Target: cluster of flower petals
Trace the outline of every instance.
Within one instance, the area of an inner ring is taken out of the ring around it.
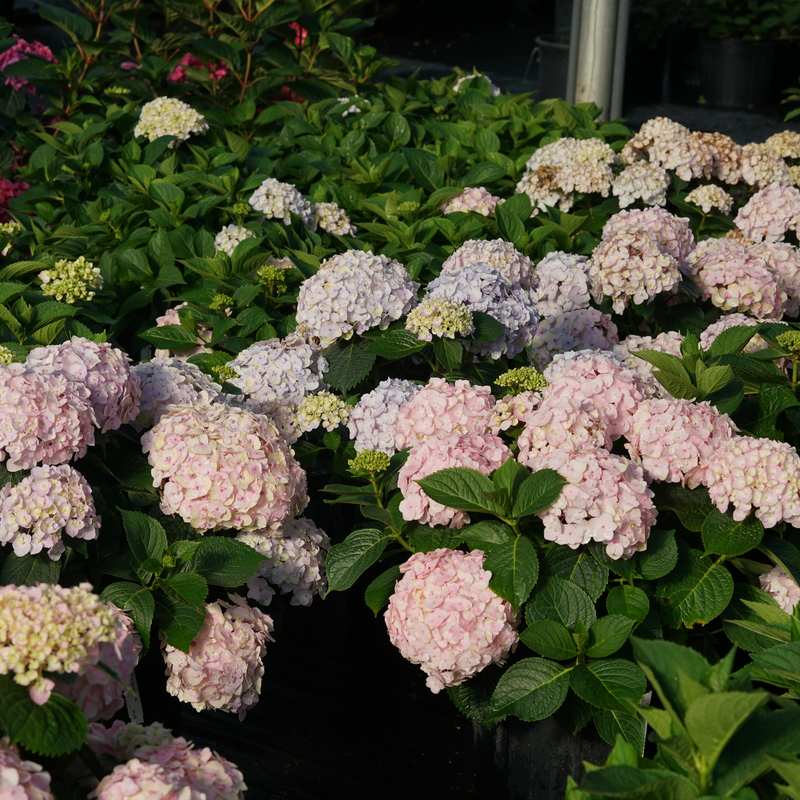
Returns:
[[[151,141],[163,136],[173,136],[178,142],[187,140],[192,134],[202,133],[208,130],[208,125],[203,116],[182,101],[175,98],[159,97],[142,106],[139,120],[134,129],[134,137],[142,136]]]
[[[271,618],[258,609],[248,606],[245,600],[237,595],[229,595],[231,603],[221,600],[206,605],[206,617],[202,628],[194,638],[187,654],[162,641],[164,658],[167,666],[167,692],[190,704],[197,710],[214,709],[236,713],[241,721],[248,710],[258,702],[264,670],[262,660],[266,652],[266,641],[274,641],[270,635],[274,626]]]
[[[545,256],[535,268],[534,287],[530,293],[539,313],[545,318],[572,310],[588,308],[590,304],[590,294],[587,270],[587,256],[554,251]]]
[[[483,216],[494,218],[496,206],[503,203],[504,199],[493,195],[483,187],[467,188],[461,193],[444,204],[441,209],[444,214],[456,212],[468,212],[473,211]]]
[[[304,281],[300,288],[297,304],[298,329],[308,338],[317,337],[324,349],[340,338],[348,339],[375,327],[385,329],[392,322],[406,315],[416,304],[419,285],[412,280],[401,263],[385,256],[356,250],[351,250],[326,259],[315,274]]]
[[[772,135],[764,141],[763,147],[784,159],[795,159],[800,158],[800,132],[789,130],[786,130]]]
[[[541,211],[546,211],[548,207],[557,207],[562,211],[570,211],[574,200],[574,194],[565,192],[562,188],[559,179],[561,168],[549,164],[545,164],[526,170],[515,189],[516,193],[526,193],[530,199],[533,206],[533,215],[537,214]]]
[[[694,137],[708,147],[712,156],[712,164],[710,177],[716,178],[725,183],[734,184],[742,178],[742,164],[743,154],[742,147],[729,136],[716,132],[694,132]]]
[[[639,200],[647,206],[666,206],[666,192],[670,185],[669,174],[661,167],[646,161],[638,161],[625,167],[614,179],[611,186],[612,194],[619,199],[619,206],[624,209]]]
[[[199,58],[190,53],[185,53],[169,75],[167,80],[171,82],[180,83],[186,82],[190,80],[185,68],[196,69],[207,68],[211,81],[218,81],[230,75],[230,70],[224,62],[215,63],[211,62],[207,63],[202,62]]]
[[[142,436],[142,447],[150,463],[154,486],[162,490],[161,509],[166,514],[176,514],[198,530],[223,529],[253,530],[278,528],[287,517],[295,517],[307,506],[306,477],[284,437],[267,416],[222,404],[196,404],[174,405],[152,429]]]
[[[345,425],[349,418],[351,406],[343,400],[330,392],[324,390],[313,394],[306,395],[300,402],[295,413],[296,423],[300,430],[306,432],[313,430],[321,426],[329,432],[335,430],[340,424]]]
[[[385,453],[391,456],[395,453],[396,426],[399,410],[422,388],[408,380],[389,378],[380,382],[375,389],[362,395],[357,404],[352,410],[347,424],[356,452],[373,451]]]
[[[235,249],[238,244],[247,239],[255,237],[255,233],[244,226],[234,224],[230,224],[223,227],[221,231],[215,236],[214,243],[214,247],[216,251],[223,252],[232,258]]]
[[[617,328],[609,315],[603,314],[594,307],[567,311],[540,320],[531,344],[531,364],[540,369],[549,363],[555,353],[573,350],[591,349],[596,350],[609,350],[618,342]]]
[[[759,581],[761,588],[773,597],[783,611],[791,615],[800,600],[800,587],[782,567],[776,566],[767,572],[759,575]]]
[[[713,166],[713,156],[711,150],[698,134],[692,134],[689,129],[665,117],[657,117],[644,123],[639,130],[626,144],[621,153],[622,160],[628,164],[642,158],[667,170],[673,171],[683,180],[689,181],[694,178],[709,177]]]
[[[30,188],[30,184],[22,181],[12,181],[0,175],[0,223],[8,224],[11,218],[6,210],[11,200],[26,191]],[[5,256],[10,249],[13,243],[9,242],[0,253]]]
[[[312,212],[319,227],[324,231],[330,234],[356,236],[356,227],[351,222],[345,211],[334,202],[320,202],[312,205]]]
[[[37,763],[22,759],[16,746],[10,743],[9,737],[1,737],[0,742],[0,796],[5,800],[55,800],[55,796],[51,790],[51,776]]]
[[[642,382],[645,393],[649,396],[670,396],[657,380],[653,377],[654,365],[637,356],[636,352],[646,350],[653,350],[681,357],[681,347],[684,337],[679,332],[671,331],[665,331],[654,337],[646,336],[630,335],[612,348],[613,353],[629,367],[637,372]]]
[[[316,230],[316,219],[311,203],[305,199],[296,187],[292,184],[281,182],[274,178],[267,178],[255,191],[248,201],[251,207],[263,214],[266,219],[275,219],[282,220],[285,225],[291,225],[291,213],[298,215],[302,220],[305,226],[312,230]]]
[[[715,184],[705,184],[695,188],[685,196],[685,201],[695,205],[702,209],[705,214],[709,214],[714,207],[726,215],[730,214],[733,204],[733,197],[729,194],[721,187]]]
[[[773,183],[788,186],[792,183],[788,166],[784,160],[762,144],[749,143],[741,148],[741,177],[746,183],[761,189]]]
[[[525,288],[530,288],[534,277],[534,266],[532,261],[515,248],[513,244],[502,239],[493,240],[468,240],[443,262],[442,273],[466,270],[479,263],[487,264],[497,270],[513,284],[517,284]]]
[[[541,392],[527,390],[514,394],[508,394],[498,400],[493,408],[490,423],[490,432],[496,436],[502,432],[518,426],[524,424],[541,400]]]
[[[15,35],[16,41],[11,47],[0,54],[0,72],[4,71],[8,66],[21,60],[26,60],[31,54],[54,64],[57,60],[49,47],[38,41],[29,42],[22,38]],[[21,90],[31,86],[28,79],[16,76],[7,76],[4,84],[16,90]]]
[[[771,242],[766,240],[748,247],[748,252],[764,260],[770,270],[779,277],[781,286],[787,297],[784,306],[784,313],[788,316],[796,316],[800,310],[800,250],[785,242]]]
[[[772,183],[754,194],[750,199],[739,211],[734,221],[737,227],[753,242],[769,241],[774,242],[783,240],[785,232],[791,228],[796,231],[800,220],[800,190],[794,187]]]
[[[397,583],[384,616],[391,641],[411,663],[419,664],[428,677],[426,684],[435,693],[468,679],[491,664],[502,663],[517,641],[516,627],[517,621],[511,605],[496,595],[488,586],[492,574],[483,568],[485,557],[482,551],[474,550],[469,553],[441,548],[427,553],[415,553],[400,567],[403,577]]]
[[[632,226],[642,226],[650,230],[655,236],[661,249],[681,263],[686,260],[695,247],[695,240],[687,218],[676,216],[659,207],[640,210],[622,211],[610,216],[603,229],[603,240],[611,238],[621,231]]]

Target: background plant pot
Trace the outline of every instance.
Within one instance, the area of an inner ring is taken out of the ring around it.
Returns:
[[[565,98],[566,94],[569,53],[569,43],[562,40],[555,34],[536,36],[535,43],[538,50],[539,72],[538,100],[550,98]]]
[[[702,70],[702,93],[710,106],[719,108],[736,109],[746,109],[751,106],[764,106],[768,99],[776,48],[775,42],[753,41],[734,39],[707,39],[704,44]]]
[[[524,722],[514,717],[508,717],[490,730],[473,722],[476,765],[476,780],[479,796],[483,800],[563,800],[568,775],[578,780],[584,774],[583,761],[598,764],[604,764],[612,748],[597,733],[591,723],[574,736],[569,735],[553,716],[538,722]]]

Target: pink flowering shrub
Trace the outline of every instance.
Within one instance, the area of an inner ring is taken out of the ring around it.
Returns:
[[[192,641],[188,654],[176,649],[162,641],[164,657],[167,667],[167,691],[182,701],[191,704],[196,710],[213,709],[236,713],[241,721],[248,710],[258,702],[264,670],[262,660],[266,652],[266,641],[274,641],[270,635],[274,626],[271,618],[256,608],[250,608],[242,597],[230,595],[231,602],[220,601],[206,605],[206,618],[202,628]]]
[[[472,386],[467,380],[458,380],[452,385],[442,378],[431,378],[427,385],[413,395],[398,411],[395,429],[395,446],[397,450],[412,446],[429,438],[457,434],[475,433],[483,434],[488,431],[492,410],[495,402],[489,386]]]
[[[505,201],[501,198],[493,195],[483,187],[467,188],[460,194],[450,200],[441,207],[442,212],[446,214],[457,212],[468,212],[473,211],[483,216],[493,218],[495,214],[495,208]]]
[[[17,36],[17,40],[12,47],[0,54],[0,72],[4,71],[9,65],[28,58],[31,54],[55,64],[56,59],[49,47],[37,41],[29,42]],[[4,84],[18,90],[29,88],[30,84],[27,79],[18,77],[6,77]]]
[[[443,262],[442,273],[455,272],[466,270],[476,264],[480,263],[487,264],[498,271],[513,284],[519,285],[525,288],[530,288],[533,275],[534,266],[531,260],[516,249],[512,244],[501,239],[493,240],[468,240]]]
[[[781,241],[786,231],[791,228],[796,230],[800,219],[800,190],[794,187],[772,183],[754,194],[750,199],[739,211],[735,219],[736,226],[751,240],[755,242],[767,241],[774,242]]]
[[[641,468],[629,460],[598,448],[578,451],[558,450],[542,453],[537,460],[537,469],[555,469],[567,482],[558,499],[538,515],[544,522],[544,538],[574,549],[593,540],[605,544],[606,553],[613,559],[629,558],[635,553],[645,549],[650,530],[656,519],[657,511],[653,502],[653,493],[648,487]]]
[[[769,572],[758,575],[761,588],[773,597],[783,611],[791,615],[800,600],[800,588],[786,571],[779,566],[775,566]]]
[[[0,223],[8,222],[11,218],[7,211],[10,201],[15,197],[30,189],[30,185],[22,181],[12,181],[0,175]]]
[[[586,308],[567,311],[540,320],[531,344],[531,364],[540,369],[547,365],[552,359],[553,354],[566,351],[587,349],[598,350],[609,350],[618,342],[617,328],[609,316],[594,308]]]
[[[174,68],[168,77],[168,81],[176,83],[182,83],[190,81],[185,68],[200,69],[204,67],[208,69],[210,79],[214,82],[218,82],[231,74],[227,65],[223,62],[216,64],[212,62],[205,63],[195,56],[187,52],[180,60],[179,64]]]
[[[400,567],[403,577],[396,585],[384,617],[391,641],[411,663],[418,664],[427,675],[426,684],[435,694],[448,686],[458,685],[493,663],[502,663],[517,641],[515,614],[510,604],[496,595],[488,586],[492,574],[483,569],[484,553],[478,549],[468,553],[443,548],[427,553],[415,553]]]
[[[50,789],[51,778],[50,774],[42,769],[40,765],[33,762],[24,760],[20,757],[17,747],[9,742],[9,737],[2,737],[0,741],[0,799],[5,800],[55,800],[55,796]]]
[[[453,467],[468,467],[479,471],[487,476],[512,456],[511,451],[498,437],[487,434],[467,433],[430,438],[414,446],[399,473],[398,487],[404,496],[398,508],[405,520],[415,520],[428,525],[447,525],[452,528],[460,528],[469,522],[468,514],[443,505],[428,497],[416,481],[442,469]]]
[[[307,506],[306,477],[287,442],[269,418],[249,411],[220,404],[180,404],[172,407],[151,430],[142,436],[142,447],[152,467],[153,485],[162,490],[161,509],[166,514],[176,514],[199,531],[226,529],[252,530],[278,528],[285,518],[297,515]]]

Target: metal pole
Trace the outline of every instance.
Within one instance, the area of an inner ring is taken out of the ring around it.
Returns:
[[[622,114],[627,43],[630,9],[630,0],[618,0],[618,4],[612,87],[610,109],[610,119],[618,119]]]
[[[601,119],[607,120],[610,106],[617,22],[617,0],[583,0],[582,5],[580,40],[575,88],[575,103],[593,102],[603,109]]]
[[[582,0],[573,0],[570,40],[570,46],[568,60],[567,87],[565,101],[571,104],[575,104],[575,91],[578,59],[580,43],[580,37],[582,6]]]

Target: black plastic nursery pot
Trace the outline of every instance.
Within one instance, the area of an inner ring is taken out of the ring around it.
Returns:
[[[702,94],[710,106],[723,109],[740,110],[766,105],[769,101],[769,94],[777,44],[770,42],[721,38],[706,40],[704,44],[702,66]]]
[[[538,52],[539,74],[538,99],[559,98],[564,99],[566,95],[569,57],[569,43],[559,39],[555,34],[536,36],[535,43]]]

